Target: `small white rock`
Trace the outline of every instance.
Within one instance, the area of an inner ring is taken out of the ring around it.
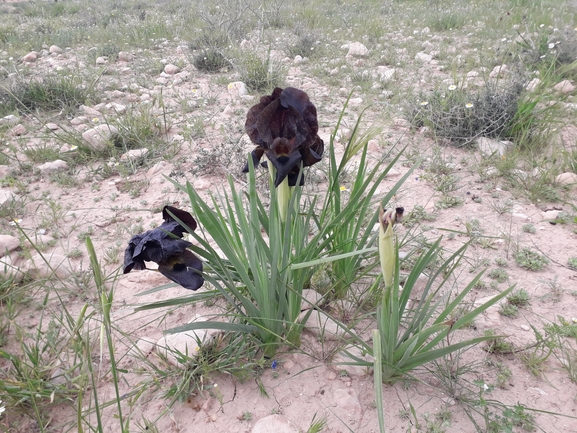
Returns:
[[[238,82],[233,82],[229,83],[227,87],[229,95],[234,99],[241,97],[245,95],[248,95],[248,91],[246,86],[245,83],[244,83],[240,81],[236,81]]]
[[[54,160],[56,161],[47,162],[39,166],[38,167],[39,170],[44,173],[57,171],[62,170],[68,168],[68,164],[66,161],[60,160]]]
[[[114,135],[118,133],[118,129],[112,125],[103,124],[95,127],[84,132],[82,136],[85,141],[90,149],[94,151],[99,152],[103,151],[107,149],[109,140],[111,140]]]
[[[167,171],[170,164],[166,161],[159,161],[148,170],[147,173],[148,176],[152,176],[159,173],[163,171]]]
[[[7,254],[17,249],[20,245],[19,239],[13,236],[9,235],[0,235],[0,257],[4,257]]]
[[[488,156],[495,154],[499,156],[504,156],[514,148],[514,144],[512,142],[504,140],[497,140],[485,137],[481,137],[476,140],[477,148],[484,154]]]
[[[123,62],[129,62],[133,60],[133,55],[127,52],[124,52],[122,51],[118,53],[118,61]]]
[[[311,289],[303,289],[302,294],[303,298],[301,306],[301,311],[307,310],[318,304],[322,299],[322,295],[315,290]]]
[[[10,133],[15,136],[19,136],[23,135],[27,132],[25,127],[21,124],[18,124],[11,129]]]
[[[12,255],[6,255],[0,258],[0,280],[7,280],[11,278],[14,283],[18,283],[23,280],[24,274],[20,268],[20,264],[21,260],[16,253]]]
[[[149,152],[150,151],[146,148],[142,148],[138,149],[132,149],[122,155],[120,158],[121,161],[134,161],[145,157]]]
[[[534,92],[538,87],[541,83],[541,80],[538,78],[534,78],[527,84],[526,89],[526,90],[530,92]]]
[[[79,108],[88,116],[91,118],[95,118],[103,116],[102,115],[102,113],[96,109],[88,106],[82,105]]]
[[[171,76],[179,72],[180,72],[180,68],[178,66],[168,63],[170,64],[165,65],[164,70],[165,73]]]
[[[563,94],[567,94],[572,93],[575,89],[574,85],[568,80],[564,80],[554,86],[554,90],[558,92]]]
[[[556,182],[561,185],[570,185],[577,184],[577,174],[572,172],[567,172],[559,174],[556,178]]]
[[[366,57],[370,55],[369,51],[364,44],[363,44],[359,42],[354,42],[349,44],[348,43],[347,49],[348,47],[348,51],[347,56],[360,57]]]
[[[105,108],[108,110],[118,114],[124,114],[128,108],[124,105],[119,103],[113,102],[106,104]]]
[[[298,427],[293,424],[290,420],[282,415],[278,414],[273,414],[260,419],[257,421],[251,431],[251,433],[297,433],[301,431]]]
[[[561,211],[559,210],[547,210],[549,211],[545,211],[541,212],[541,215],[544,220],[555,220],[561,213]]]
[[[4,204],[12,202],[15,198],[15,194],[11,191],[10,190],[0,189],[0,206],[3,206]]]
[[[424,52],[420,52],[415,55],[415,60],[420,61],[423,63],[428,63],[432,61],[432,57],[431,55]]]
[[[4,116],[4,117],[0,119],[0,125],[5,125],[12,126],[16,125],[20,122],[20,118],[17,116],[12,114],[10,115]]]
[[[504,77],[508,70],[508,66],[505,64],[501,65],[499,65],[495,67],[494,68],[489,75],[490,78],[500,78]]]
[[[38,57],[38,53],[34,51],[32,51],[24,56],[20,59],[22,62],[27,63],[34,62]]]

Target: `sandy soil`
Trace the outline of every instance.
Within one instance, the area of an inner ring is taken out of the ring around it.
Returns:
[[[565,266],[568,257],[577,255],[577,236],[574,224],[551,224],[545,211],[556,210],[572,211],[568,204],[533,203],[505,189],[499,178],[482,179],[475,165],[481,158],[479,152],[438,146],[425,134],[410,129],[403,121],[386,123],[370,149],[375,158],[395,144],[398,148],[407,145],[409,154],[427,157],[396,196],[395,204],[404,206],[408,213],[418,204],[437,216],[433,222],[422,221],[425,236],[430,240],[444,234],[443,247],[452,252],[468,240],[466,223],[477,218],[484,236],[493,237],[489,247],[472,244],[453,284],[461,288],[476,274],[469,271],[487,258],[491,270],[497,257],[507,260],[508,282],[474,291],[470,300],[486,298],[513,283],[529,292],[532,302],[515,318],[503,317],[495,306],[477,320],[474,327],[459,332],[459,336],[479,336],[489,327],[508,337],[517,349],[532,344],[536,338],[529,325],[540,329],[560,315],[570,321],[577,317],[576,273]],[[215,84],[211,77],[186,66],[191,78],[174,86],[171,80],[150,90],[153,95],[162,91],[165,104],[175,109],[166,140],[176,140],[180,147],[177,156],[152,170],[149,164],[127,178],[116,176],[104,179],[95,176],[86,168],[78,167],[78,177],[86,179],[79,186],[63,188],[36,171],[24,177],[30,198],[23,211],[21,225],[28,234],[42,229],[62,235],[43,252],[66,254],[75,248],[85,248],[77,236],[91,226],[93,240],[101,257],[109,246],[127,244],[130,228],[139,223],[146,229],[160,224],[161,215],[149,211],[168,203],[187,209],[187,199],[167,182],[164,176],[189,181],[206,195],[218,192],[227,170],[222,166],[212,175],[191,175],[199,151],[223,141],[222,125],[242,131],[245,113],[256,100],[243,100],[230,95],[226,85]],[[322,344],[305,330],[302,351],[279,352],[275,370],[268,360],[259,378],[267,395],[263,395],[256,378],[240,381],[229,375],[214,374],[206,378],[206,390],[193,394],[186,402],[167,407],[169,400],[161,396],[173,379],[168,379],[138,397],[128,396],[122,403],[124,413],[132,418],[131,431],[147,418],[162,432],[250,432],[258,420],[272,414],[282,414],[297,430],[306,431],[314,417],[328,420],[324,432],[378,432],[372,372],[332,363],[333,343]],[[452,415],[447,432],[471,432],[475,429],[463,409],[462,401],[480,391],[474,380],[496,385],[499,362],[511,370],[511,377],[483,394],[485,398],[511,405],[519,403],[535,409],[536,426],[544,432],[577,432],[577,419],[560,416],[553,413],[577,416],[577,389],[560,362],[552,356],[545,362],[542,377],[534,377],[524,365],[519,354],[491,355],[478,346],[464,353],[453,365],[472,367],[454,382],[433,373],[437,367],[415,372],[416,381],[399,382],[393,386],[383,386],[388,432],[432,431],[436,415],[445,407]],[[112,316],[116,329],[116,356],[122,371],[121,394],[127,394],[147,378],[150,365],[173,371],[154,351],[147,355],[148,363],[128,351],[141,338],[161,339],[165,330],[186,322],[196,315],[210,315],[220,311],[201,303],[181,308],[168,315],[165,310],[133,312],[138,305],[191,294],[178,286],[139,297],[142,293],[169,281],[153,270],[117,275]],[[327,141],[346,96],[337,89],[325,88],[300,67],[291,67],[287,84],[304,89],[318,108],[322,137]],[[454,194],[465,200],[461,206],[437,211],[434,206],[439,197],[426,177],[436,151],[451,164],[460,186]],[[199,92],[217,99],[206,111],[214,114],[212,122],[206,125],[206,136],[195,140],[182,140],[187,114],[177,112],[178,98],[194,99]],[[514,249],[525,246],[542,252],[551,262],[542,270],[534,273],[520,268],[512,257]],[[124,67],[134,68],[139,61],[138,54],[132,63],[110,63],[101,83],[114,83],[119,89],[138,81],[138,74],[121,72]],[[74,431],[74,405],[64,404],[52,408],[51,428],[55,431]],[[89,286],[84,291],[69,288],[64,301],[74,318],[86,302],[95,304],[95,291]],[[55,136],[40,134],[42,126],[36,118],[25,118],[29,134],[13,141],[24,140],[28,146],[59,142]],[[29,67],[40,71],[72,65],[78,60],[72,51],[60,57],[43,57]],[[105,101],[139,105],[139,90],[117,93],[105,90]],[[383,196],[411,164],[407,155],[377,190]],[[97,391],[102,402],[113,399],[114,391],[109,373],[101,376]],[[56,228],[45,225],[50,213],[46,198],[58,203],[65,211]],[[115,405],[104,410],[105,432],[119,431]],[[2,422],[25,426],[22,431],[34,431],[34,426],[9,410]],[[87,254],[69,260],[70,268],[81,273],[88,272]],[[20,316],[30,330],[39,324],[40,312],[31,310]],[[170,45],[158,54],[172,62],[187,59]],[[141,183],[143,191],[132,199],[122,185]],[[106,355],[94,361],[100,372],[109,372],[110,361]],[[348,124],[372,100],[365,100],[346,115]],[[491,204],[508,201],[512,202],[510,210],[500,215]],[[363,127],[380,118],[380,113],[370,108]],[[244,179],[239,167],[229,169],[241,185]],[[521,227],[530,222],[536,227],[536,234],[525,233]],[[68,120],[54,119],[61,129],[72,128]],[[321,169],[312,169],[321,181],[310,188],[323,188]],[[99,331],[98,313],[91,330],[95,338]],[[106,266],[109,273],[120,265],[119,260]],[[551,281],[560,288],[552,293]],[[401,236],[409,228],[399,226]],[[252,147],[245,141],[246,151]]]

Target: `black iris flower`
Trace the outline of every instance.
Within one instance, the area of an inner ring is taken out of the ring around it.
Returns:
[[[278,187],[283,180],[288,177],[289,186],[296,186],[300,171],[301,163],[303,167],[310,166],[320,161],[324,150],[324,142],[318,135],[318,125],[316,109],[305,92],[296,88],[288,87],[283,89],[275,88],[272,94],[261,97],[259,104],[252,106],[247,115],[245,129],[252,142],[258,146],[250,154],[256,168],[264,154],[276,169],[275,187]],[[248,172],[248,162],[242,171]],[[301,175],[300,185],[304,185],[304,179]]]
[[[195,219],[187,212],[171,206],[165,206],[162,212],[164,221],[160,226],[141,234],[136,235],[131,238],[125,251],[124,262],[124,274],[128,273],[132,270],[146,270],[145,261],[150,261],[158,263],[158,269],[163,275],[187,289],[197,290],[203,285],[204,280],[201,274],[203,266],[199,258],[188,249],[193,244],[182,239],[184,232],[188,229],[194,231],[197,226]]]

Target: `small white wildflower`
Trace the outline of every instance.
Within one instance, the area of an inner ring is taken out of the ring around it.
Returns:
[[[472,108],[474,105],[472,103],[468,103],[464,106],[467,108]]]
[[[553,43],[549,43],[548,46],[549,49],[553,49],[555,46],[555,44]]]
[[[215,388],[219,387],[218,386],[218,384],[216,383],[212,386]]]
[[[99,122],[99,118],[96,118],[96,117],[92,119],[92,122],[97,123]]]
[[[421,107],[422,106],[425,106],[429,104],[428,101],[424,101],[420,102]]]
[[[448,90],[452,90],[451,91],[456,89],[458,87],[455,85],[450,85],[449,87],[448,85]]]
[[[540,26],[538,27],[543,28],[544,26],[544,24],[540,24]]]

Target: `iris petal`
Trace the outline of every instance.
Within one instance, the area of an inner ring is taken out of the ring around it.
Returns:
[[[179,284],[183,287],[190,290],[197,290],[204,284],[204,279],[200,273],[203,269],[202,263],[198,257],[189,250],[184,250],[183,252],[170,256],[160,262],[159,263],[159,271],[165,276],[171,280]]]
[[[310,166],[320,161],[324,150],[324,144],[318,135],[318,125],[316,109],[305,92],[296,88],[288,87],[284,89],[275,88],[271,95],[261,97],[260,102],[249,110],[245,125],[245,130],[253,143],[257,145],[257,149],[251,154],[255,168],[264,152],[280,173],[275,180],[276,187],[288,176],[290,186],[295,186],[300,172],[301,161],[303,166]],[[243,167],[243,172],[248,172],[248,163]],[[304,184],[304,180],[301,175],[300,185]]]
[[[188,289],[195,290],[202,286],[204,280],[199,272],[202,272],[202,263],[198,257],[187,249],[193,244],[181,238],[186,230],[194,231],[198,226],[194,218],[187,212],[171,206],[165,206],[162,212],[164,221],[160,226],[146,232],[133,236],[130,240],[124,256],[124,274],[128,273],[132,270],[146,270],[145,261],[151,261],[159,264],[159,272]]]

